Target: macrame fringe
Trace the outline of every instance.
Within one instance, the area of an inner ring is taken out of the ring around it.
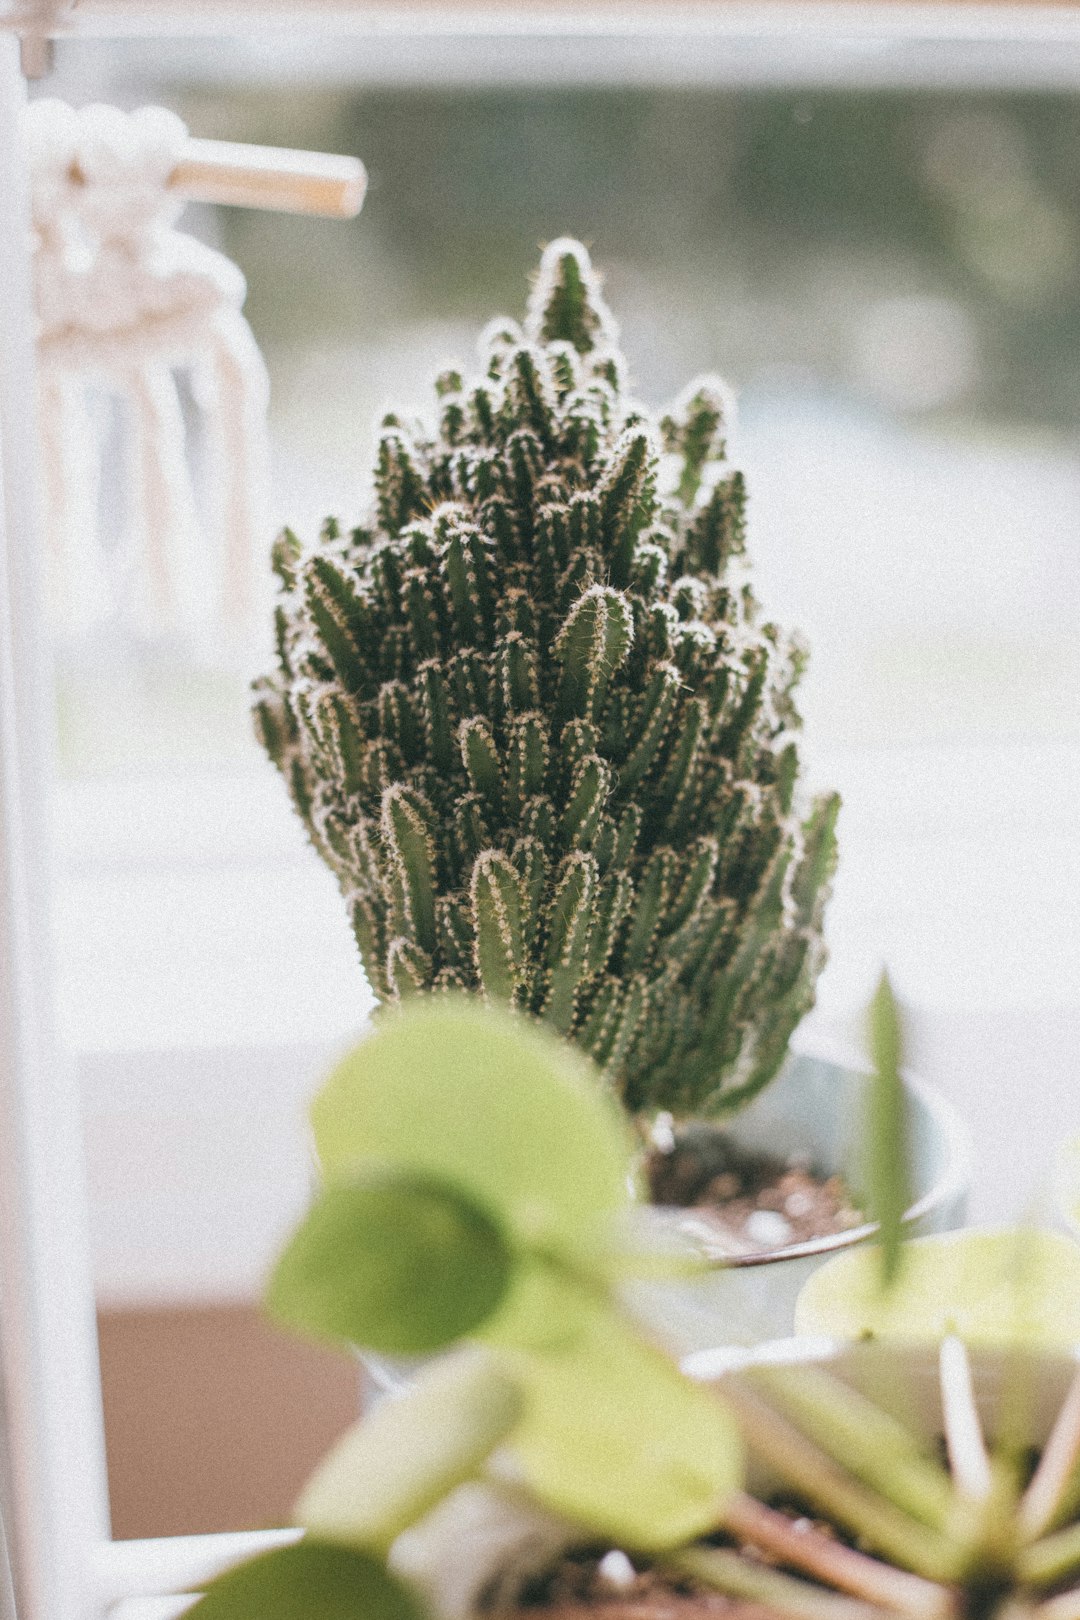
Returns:
[[[75,110],[58,100],[36,100],[26,110],[26,134],[31,174],[43,458],[56,617],[61,638],[77,641],[117,607],[141,634],[215,646],[240,641],[255,621],[268,504],[267,371],[242,311],[247,288],[241,272],[223,255],[175,228],[182,203],[167,188],[188,133],[182,121],[162,108],[144,108],[130,115],[102,104]],[[120,568],[111,568],[98,495],[105,439],[102,418],[117,397],[124,403],[128,442],[123,460],[127,472]],[[177,380],[190,374],[207,478],[196,499],[189,436]]]

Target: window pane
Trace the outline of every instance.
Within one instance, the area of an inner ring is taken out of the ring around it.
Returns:
[[[641,395],[656,405],[704,368],[722,371],[741,397],[734,453],[750,475],[752,551],[769,611],[806,631],[813,653],[803,704],[812,775],[845,792],[842,854],[818,1027],[848,1018],[884,955],[918,1010],[919,1059],[976,1109],[986,1211],[1024,1207],[1053,1140],[1070,1122],[1068,1053],[1077,1034],[1080,735],[1080,474],[1075,449],[1080,396],[1080,108],[1074,95],[1035,87],[859,89],[854,53],[819,45],[817,59],[846,89],[769,82],[764,47],[753,86],[702,85],[688,44],[681,87],[650,85],[642,52],[623,82],[574,86],[575,44],[565,42],[563,79],[537,72],[528,42],[457,41],[442,64],[433,44],[401,37],[394,52],[311,40],[62,46],[50,94],[173,106],[199,135],[358,153],[371,171],[368,203],[352,224],[192,208],[188,224],[238,261],[249,280],[248,312],[271,372],[276,515],[309,536],[330,510],[348,521],[363,509],[377,413],[387,404],[425,403],[429,372],[451,358],[469,362],[476,332],[496,310],[519,312],[538,243],[565,232],[583,235],[604,267]],[[255,637],[201,648],[138,634],[118,605],[80,645],[61,644],[61,991],[67,1038],[82,1057],[95,1181],[99,1277],[106,1305],[192,1307],[250,1297],[272,1244],[307,1196],[301,1105],[329,1052],[363,1023],[369,1004],[340,902],[249,735],[245,680],[269,661],[269,614]],[[1041,1087],[1043,1127],[1016,1124],[1030,1085]]]

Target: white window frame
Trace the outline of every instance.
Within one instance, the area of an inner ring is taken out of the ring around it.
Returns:
[[[0,1362],[3,1390],[2,1502],[13,1556],[19,1620],[97,1620],[109,1612],[128,1620],[164,1620],[187,1604],[174,1598],[229,1563],[292,1536],[290,1531],[114,1543],[110,1538],[105,1450],[94,1316],[81,1119],[77,1091],[57,1038],[53,1020],[46,790],[51,768],[51,714],[38,515],[28,209],[18,127],[24,92],[16,37],[0,31],[0,427],[0,1119]],[[8,1618],[0,1571],[0,1620]]]
[[[372,28],[384,54],[396,15],[339,0],[84,0],[72,11],[65,0],[0,0],[0,1301],[0,1374],[2,1381],[0,1500],[13,1546],[21,1620],[165,1620],[186,1606],[182,1593],[232,1561],[295,1535],[291,1530],[115,1543],[110,1538],[80,1113],[76,1088],[62,1058],[53,1018],[46,787],[51,771],[51,701],[39,561],[29,243],[25,178],[18,155],[17,127],[24,91],[14,30],[36,16],[66,29],[105,34],[219,33],[299,22],[360,32]],[[964,41],[1029,52],[1032,82],[1056,82],[1048,61],[1080,84],[1080,12],[1055,6],[864,6],[781,4],[667,13],[662,2],[624,19],[602,5],[588,15],[531,9],[411,16],[421,33],[480,31],[502,38],[533,26],[539,34],[636,38],[643,58],[652,40],[683,28],[692,58],[694,38],[797,42],[843,36],[914,45],[910,79],[893,62],[889,82],[912,82],[928,42],[946,53]],[[8,1620],[2,1578],[0,1620]]]
[[[99,1392],[94,1367],[94,1331],[78,1109],[52,1033],[45,796],[49,766],[47,682],[35,486],[34,389],[26,190],[16,135],[23,91],[14,39],[0,37],[0,279],[7,292],[0,349],[0,474],[3,496],[0,560],[0,1225],[0,1288],[3,1298],[0,1343],[11,1489],[9,1532],[14,1546],[21,1611],[37,1620],[83,1613],[89,1548],[109,1533]]]

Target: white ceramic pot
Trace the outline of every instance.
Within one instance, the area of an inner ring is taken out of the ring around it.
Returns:
[[[754,1365],[823,1365],[928,1441],[936,1442],[942,1434],[939,1346],[890,1343],[880,1340],[847,1343],[795,1337],[749,1349],[733,1347],[698,1352],[684,1359],[683,1371],[722,1390],[725,1380]],[[1022,1352],[1026,1372],[1022,1413],[1023,1432],[1010,1438],[1038,1450],[1044,1445],[1076,1373],[1080,1355],[1079,1346],[1073,1353],[1036,1351]],[[978,1409],[985,1435],[992,1444],[1003,1390],[1016,1390],[1017,1351],[975,1347],[969,1352]],[[750,1458],[747,1485],[750,1492],[768,1494],[774,1484]],[[1019,1419],[1014,1397],[1008,1405],[1010,1427]]]
[[[674,1353],[681,1355],[721,1345],[748,1345],[783,1338],[793,1331],[796,1299],[810,1274],[838,1250],[874,1238],[876,1225],[868,1223],[840,1234],[796,1244],[761,1255],[714,1262],[706,1276],[672,1283],[634,1284],[627,1294],[634,1310]],[[817,1175],[842,1174],[856,1193],[860,1187],[869,1072],[801,1052],[790,1055],[779,1075],[730,1126],[732,1139],[742,1147],[782,1157],[804,1155]],[[968,1134],[956,1111],[935,1090],[913,1076],[906,1075],[914,1199],[905,1220],[910,1236],[950,1230],[963,1224],[969,1181]],[[665,1226],[678,1225],[682,1212],[658,1208],[649,1217]]]

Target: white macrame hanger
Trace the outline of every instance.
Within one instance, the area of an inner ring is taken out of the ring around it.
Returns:
[[[31,179],[43,457],[58,629],[76,641],[109,610],[116,588],[97,523],[102,399],[118,399],[123,406],[127,496],[121,556],[125,610],[141,632],[198,643],[249,622],[267,543],[267,372],[242,310],[247,288],[241,272],[225,256],[176,228],[187,196],[349,216],[359,211],[366,176],[358,160],[192,141],[179,117],[153,106],[128,114],[106,104],[74,109],[59,101],[39,98],[26,109],[25,131]],[[177,377],[187,375],[203,431],[212,516],[200,511],[192,483],[185,417]]]

